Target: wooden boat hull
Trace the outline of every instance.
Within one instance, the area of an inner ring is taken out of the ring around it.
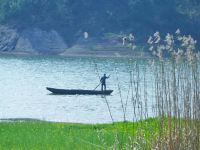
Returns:
[[[46,89],[54,94],[59,95],[109,95],[114,91],[112,90],[101,91],[93,90],[88,90],[72,89],[59,89],[51,88],[47,87]]]

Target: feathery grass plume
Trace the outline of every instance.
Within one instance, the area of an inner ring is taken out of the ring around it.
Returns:
[[[156,70],[155,85],[156,107],[157,105],[158,115],[160,119],[160,124],[159,135],[157,141],[155,145],[155,149],[168,149],[172,150],[181,149],[190,149],[195,150],[200,148],[200,136],[199,132],[200,128],[200,114],[199,112],[200,108],[199,95],[200,91],[199,84],[199,66],[198,53],[196,53],[196,45],[197,41],[193,39],[191,35],[181,35],[180,29],[176,30],[175,34],[167,34],[164,39],[160,38],[158,31],[152,36],[150,36],[147,42],[149,44],[149,48],[150,52],[160,60],[160,64]],[[164,61],[162,60],[166,57],[171,58]],[[167,122],[164,122],[165,118],[167,118]],[[167,128],[167,132],[163,129]]]
[[[155,44],[159,43],[161,39],[160,34],[158,31],[156,32],[155,32],[153,36],[154,36],[154,42]]]
[[[135,36],[131,33],[128,35],[126,35],[122,37],[122,42],[123,46],[126,46],[132,49],[133,50],[135,50],[137,46],[136,47],[135,40]]]
[[[194,59],[198,58],[195,52],[196,52],[196,45],[197,41],[193,39],[191,35],[181,35],[181,32],[178,28],[174,35],[169,33],[165,36],[165,39],[161,39],[160,34],[158,31],[153,34],[153,36],[150,36],[147,42],[148,45],[149,43],[149,49],[152,54],[153,55],[157,57],[161,60],[164,58],[162,57],[169,57],[173,59],[177,62],[181,60],[181,58],[187,58],[187,59],[191,64]]]

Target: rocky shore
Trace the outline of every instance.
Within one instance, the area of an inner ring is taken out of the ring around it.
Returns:
[[[69,47],[68,44],[57,31],[53,30],[47,31],[41,30],[43,29],[35,28],[25,29],[21,31],[4,25],[0,25],[0,54],[5,54],[28,55],[50,55],[73,56],[84,56],[107,57],[128,57],[132,56],[141,57],[145,57],[149,55],[143,51],[134,51],[129,48],[125,48],[120,40],[112,39],[106,39],[98,40],[94,38],[90,38],[86,39],[83,37],[78,38],[74,44]]]
[[[56,54],[64,52],[64,50],[68,48],[67,44],[66,44],[62,38],[57,32],[53,30],[49,31],[44,31],[38,28],[27,29],[20,31],[16,30],[18,29],[11,28],[7,26],[2,26],[1,24],[0,29],[0,52],[10,53],[33,54]]]

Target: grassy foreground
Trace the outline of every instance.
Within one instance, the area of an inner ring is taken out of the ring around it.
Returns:
[[[143,149],[149,149],[155,141],[159,131],[159,120],[155,119],[147,119],[149,120],[142,121],[135,123],[128,123],[130,122],[122,123],[107,124],[93,125],[80,124],[60,123],[56,123],[37,121],[25,121],[3,122],[0,123],[0,149],[2,150],[11,149],[15,150],[22,149],[35,149],[33,150],[40,149],[44,150],[46,149],[51,150],[60,149],[77,149],[92,149],[127,149],[131,148],[130,145],[139,146],[143,145]]]

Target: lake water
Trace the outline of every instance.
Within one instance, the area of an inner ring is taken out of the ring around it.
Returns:
[[[90,123],[108,123],[112,121],[108,110],[106,100],[108,101],[114,121],[119,121],[123,120],[123,114],[119,88],[120,87],[122,100],[124,104],[127,102],[126,116],[127,120],[137,120],[140,112],[138,108],[134,114],[134,112],[129,90],[130,84],[130,60],[127,58],[89,58],[50,56],[0,56],[0,119],[13,118],[32,118],[50,121],[65,122]],[[107,89],[112,89],[114,91],[111,96],[106,96],[106,99],[101,96],[76,95],[72,96],[64,95],[51,95],[49,91],[46,90],[46,87],[73,89],[94,89],[99,83],[99,78],[98,73],[101,77],[105,73],[112,75],[107,81]],[[151,69],[148,64],[148,60],[138,60],[140,69],[146,71],[141,71],[141,74],[145,72],[146,74],[148,97],[151,97],[151,85],[152,79],[151,74]],[[154,114],[151,108],[153,103],[151,99],[148,99],[148,115],[153,116]],[[120,81],[118,82],[117,77]]]

